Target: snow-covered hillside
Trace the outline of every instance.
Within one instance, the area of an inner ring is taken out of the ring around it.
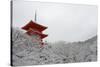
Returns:
[[[12,33],[14,34],[12,35],[13,39],[12,38],[13,43],[12,41],[13,45],[12,43],[13,49],[12,60],[13,60],[12,64],[15,66],[20,66],[31,65],[35,65],[50,64],[66,63],[75,62],[81,62],[96,61],[97,59],[97,38],[96,36],[90,39],[83,42],[79,42],[67,43],[63,41],[55,43],[54,42],[51,46],[51,43],[45,43],[47,44],[43,47],[40,47],[40,43],[38,42],[33,42],[31,37],[26,34],[18,29],[15,28],[14,27]]]
[[[68,63],[71,62],[82,62],[95,61],[97,60],[97,36],[94,36],[94,37],[85,41],[79,42],[67,43],[64,41],[58,42],[53,44],[53,48],[52,46],[54,52],[56,52],[58,54],[66,56],[66,59]]]

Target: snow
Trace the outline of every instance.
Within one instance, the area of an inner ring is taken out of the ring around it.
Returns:
[[[12,34],[13,40],[12,38],[13,42],[12,41],[13,45],[13,49],[12,60],[13,60],[12,62],[13,66],[19,66],[34,65],[52,64],[65,63],[83,62],[96,61],[97,59],[97,36],[94,37],[83,42],[79,42],[67,43],[63,41],[60,41],[56,43],[52,43],[52,46],[51,43],[45,43],[45,46],[44,47],[40,47],[40,43],[37,41],[38,42],[33,42],[31,37],[26,34],[22,31],[18,29],[14,28],[13,29],[13,36]]]

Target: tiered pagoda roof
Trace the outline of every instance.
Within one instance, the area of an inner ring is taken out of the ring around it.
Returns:
[[[31,20],[30,22],[23,27],[21,28],[27,31],[26,33],[30,35],[35,34],[39,35],[41,38],[42,39],[48,36],[48,35],[42,33],[43,30],[47,29],[47,27],[39,24]]]

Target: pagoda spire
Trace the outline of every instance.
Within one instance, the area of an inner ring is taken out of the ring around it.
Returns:
[[[37,12],[35,10],[35,18],[34,19],[36,23],[37,20]]]

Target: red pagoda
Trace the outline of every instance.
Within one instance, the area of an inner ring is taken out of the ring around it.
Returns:
[[[34,35],[34,34],[39,36],[41,41],[41,45],[45,44],[42,42],[44,40],[42,39],[48,36],[48,35],[41,33],[46,29],[48,28],[35,22],[31,20],[30,22],[23,27],[21,28],[27,31],[26,33],[31,36]]]
[[[44,45],[43,40],[43,38],[47,37],[49,35],[43,34],[43,31],[48,28],[35,22],[36,20],[36,13],[35,15],[35,21],[32,21],[32,20],[27,24],[23,27],[21,28],[27,31],[26,33],[30,36],[34,35],[38,35],[40,37],[39,40],[40,42],[41,40],[41,45],[43,46]]]

